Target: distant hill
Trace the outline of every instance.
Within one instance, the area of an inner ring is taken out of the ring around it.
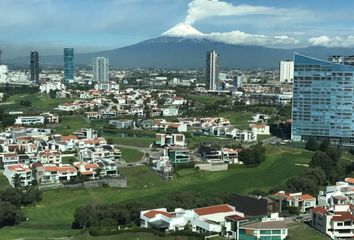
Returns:
[[[75,63],[87,65],[91,63],[93,57],[101,56],[109,58],[111,66],[122,67],[143,67],[174,68],[178,69],[187,68],[202,68],[205,64],[206,51],[211,50],[216,50],[220,55],[220,63],[221,67],[247,69],[260,67],[261,68],[272,68],[277,67],[280,60],[292,59],[294,52],[300,53],[322,59],[327,59],[329,55],[354,55],[354,48],[342,48],[312,47],[293,49],[280,49],[257,46],[234,45],[217,42],[201,38],[191,38],[162,36],[157,38],[152,39],[128,46],[112,50],[98,52],[94,53],[80,54],[75,55]],[[63,56],[41,56],[40,59],[41,64],[63,64]],[[5,61],[10,64],[27,64],[29,60],[27,56],[13,59]]]

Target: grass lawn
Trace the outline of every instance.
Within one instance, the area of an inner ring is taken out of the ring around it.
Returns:
[[[254,114],[250,112],[229,112],[222,115],[222,116],[227,118],[229,119],[231,124],[236,126],[237,128],[244,129],[248,129],[250,124],[249,122]]]
[[[190,94],[190,95],[185,96],[186,99],[191,100],[195,103],[197,103],[205,105],[210,105],[215,103],[217,101],[222,99],[219,97],[214,96],[198,95],[194,95]]]
[[[318,240],[324,240],[328,239],[328,238],[321,234],[317,232],[312,228],[306,224],[304,223],[290,223],[292,224],[288,224],[289,233],[288,233],[291,240],[301,240],[305,239]]]
[[[69,135],[73,133],[72,132],[78,129],[83,128],[90,127],[90,124],[84,120],[84,118],[80,116],[74,115],[72,116],[63,116],[59,118],[60,122],[60,124],[59,126],[54,128],[55,132],[58,133],[65,135]]]
[[[115,134],[114,133],[110,133],[104,132],[103,135],[106,139],[111,138],[112,138],[114,144],[125,145],[129,146],[144,147],[148,147],[154,142],[154,138],[152,137],[119,137]]]
[[[25,214],[30,220],[15,227],[5,228],[0,230],[0,236],[6,239],[12,239],[24,237],[36,237],[51,236],[60,237],[75,236],[79,232],[70,229],[74,211],[79,206],[90,203],[117,202],[136,200],[142,200],[147,201],[159,198],[173,191],[195,191],[205,195],[226,191],[235,192],[245,194],[255,189],[268,190],[273,187],[283,183],[288,179],[298,174],[304,167],[295,165],[297,162],[309,162],[308,153],[299,149],[293,150],[281,147],[273,146],[267,148],[269,155],[264,163],[257,167],[253,168],[240,168],[219,172],[196,172],[185,170],[180,170],[179,176],[174,175],[174,180],[170,182],[164,181],[145,166],[120,169],[122,175],[126,176],[128,180],[128,187],[125,189],[103,188],[93,189],[66,189],[50,190],[43,193],[43,201],[35,207],[31,206],[24,208]]]
[[[73,156],[68,156],[66,157],[62,157],[62,163],[65,164],[73,164],[73,162],[78,162],[79,160],[77,157]]]
[[[144,154],[138,150],[125,148],[119,147],[119,151],[120,150],[122,154],[122,158],[125,162],[129,163],[130,162],[136,162],[141,160]]]
[[[231,138],[222,138],[211,136],[192,136],[186,140],[188,147],[193,148],[197,147],[200,143],[204,142],[215,143],[219,144],[224,145],[236,144],[235,140],[234,140]]]
[[[55,99],[50,98],[47,94],[43,94],[37,93],[39,94],[24,94],[26,95],[19,94],[10,96],[6,101],[8,103],[12,103],[10,104],[1,106],[5,109],[13,111],[21,110],[29,113],[32,112],[36,112],[49,111],[54,108],[58,106],[60,104],[66,102],[74,101],[74,99],[61,98]],[[27,107],[20,105],[21,100],[22,101],[29,101],[33,104],[31,105],[33,106]]]
[[[8,179],[2,174],[0,174],[0,191],[5,189],[9,187],[10,187],[10,185]]]

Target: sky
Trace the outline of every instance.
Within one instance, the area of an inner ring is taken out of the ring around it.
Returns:
[[[0,48],[3,53],[3,58],[11,58],[28,55],[31,50],[38,50],[42,55],[61,54],[63,47],[74,47],[77,53],[91,52],[118,48],[156,37],[179,24],[179,28],[171,30],[167,35],[178,36],[203,37],[222,42],[234,44],[257,45],[269,47],[289,48],[309,46],[346,47],[354,47],[354,0],[229,0],[0,0]]]

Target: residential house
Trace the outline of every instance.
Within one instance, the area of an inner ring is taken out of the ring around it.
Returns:
[[[331,206],[339,204],[354,204],[354,188],[351,183],[344,181],[339,181],[334,185],[330,186],[326,186],[325,190],[319,192],[319,194],[317,198],[319,207],[320,206]],[[348,177],[347,181],[350,179]]]
[[[165,117],[172,116],[178,116],[179,114],[178,108],[172,107],[167,107],[169,108],[164,108],[160,109],[162,110],[162,116],[167,116]]]
[[[43,125],[45,120],[44,116],[18,116],[15,120],[15,124],[18,125]]]
[[[73,165],[77,168],[80,175],[82,175],[92,178],[90,179],[94,179],[96,176],[96,171],[99,167],[100,166],[96,163],[91,163],[79,162],[75,162]]]
[[[85,112],[85,117],[89,119],[100,119],[102,118],[101,113],[94,111],[88,111],[90,112]]]
[[[172,166],[171,162],[167,156],[162,156],[157,159],[151,158],[150,157],[150,162],[149,164],[151,169],[152,169],[160,176],[166,180],[168,180],[172,179]]]
[[[189,210],[185,210],[181,208],[177,208],[174,212],[167,212],[167,209],[163,208],[140,211],[141,227],[146,228],[150,228],[168,231],[174,231],[183,230],[186,225],[190,224],[193,232],[219,234],[226,237],[231,236],[231,224],[227,220],[228,217],[243,218],[244,214],[235,210],[235,208],[226,204],[218,205],[194,209]]]
[[[19,160],[18,155],[17,153],[4,153],[0,154],[0,159],[1,167],[4,168],[7,166],[12,165],[17,165],[19,164]]]
[[[256,135],[270,135],[270,127],[268,125],[260,124],[250,124],[249,127],[250,127],[252,131],[256,133]]]
[[[222,151],[222,157],[223,161],[229,163],[233,164],[237,164],[241,163],[238,158],[238,153],[242,150],[240,149],[235,149],[227,148],[223,148]]]
[[[208,162],[212,162],[210,163],[217,162],[221,162],[223,161],[222,150],[221,146],[217,145],[219,144],[209,143],[203,143],[199,145],[198,152],[202,158]]]
[[[242,240],[247,239],[260,239],[258,240],[267,239],[275,239],[282,240],[287,238],[288,234],[288,229],[284,221],[284,218],[279,217],[279,213],[273,213],[268,217],[262,218],[262,220],[260,221],[245,223],[240,224],[238,229],[234,229],[234,239],[238,239]]]
[[[318,206],[312,210],[312,219],[311,224],[315,229],[324,234],[325,234],[332,239],[350,239],[354,238],[354,212],[353,205],[349,204],[344,205],[336,205],[324,207],[325,206]]]
[[[172,146],[168,148],[168,152],[167,154],[172,164],[190,163],[190,151],[188,148],[184,147],[183,147]]]
[[[282,207],[298,207],[300,208],[300,212],[304,213],[313,208],[316,206],[316,198],[309,194],[303,194],[302,192],[292,193],[287,193],[284,191],[280,191],[274,194],[273,193],[273,197],[279,199],[281,202]]]
[[[109,125],[119,129],[126,129],[130,128],[134,126],[134,121],[129,119],[124,119],[126,120],[111,120],[109,121]]]
[[[158,133],[156,136],[155,145],[160,146],[158,147],[171,146],[178,146],[182,147],[186,145],[185,140],[185,136],[182,134],[165,134]]]
[[[170,133],[176,133],[187,132],[187,126],[186,124],[176,123],[171,123],[167,125],[165,130]]]
[[[31,185],[33,179],[32,177],[32,173],[31,169],[29,169],[27,165],[18,164],[16,165],[8,165],[4,167],[4,176],[6,176],[11,186],[14,187],[14,179],[15,175],[18,175],[20,179],[20,186],[26,186]]]
[[[57,114],[53,114],[48,112],[44,113],[42,113],[41,116],[43,116],[45,120],[46,123],[59,123],[59,116]]]
[[[43,165],[43,174],[41,174],[41,179],[37,179],[37,181],[43,184],[57,184],[63,181],[69,181],[77,177],[77,169],[74,167],[70,165],[62,165],[58,166],[54,165]]]
[[[57,164],[61,163],[61,153],[62,152],[58,151],[45,150],[38,153],[38,161],[42,163],[43,164]]]

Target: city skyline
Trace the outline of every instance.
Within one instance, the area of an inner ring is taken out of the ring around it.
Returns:
[[[140,1],[106,0],[103,5],[101,1],[55,1],[51,0],[41,1],[36,0],[22,1],[0,0],[1,7],[0,14],[0,29],[7,34],[0,36],[0,47],[3,51],[4,59],[27,55],[24,53],[36,50],[46,55],[61,53],[61,49],[69,45],[75,48],[78,53],[117,48],[159,36],[176,25],[183,23],[196,29],[205,37],[214,40],[235,44],[244,44],[248,42],[262,46],[271,46],[274,42],[280,47],[313,46],[327,46],[352,47],[354,43],[352,17],[349,10],[354,3],[339,1],[315,1],[309,2],[305,1],[287,2],[254,0],[250,1],[216,1],[204,0]],[[45,13],[34,20],[33,13],[38,11]],[[178,35],[186,34],[183,30],[173,34]],[[215,8],[219,11],[209,11]],[[90,18],[90,24],[86,23]],[[79,7],[80,12],[76,11]]]

